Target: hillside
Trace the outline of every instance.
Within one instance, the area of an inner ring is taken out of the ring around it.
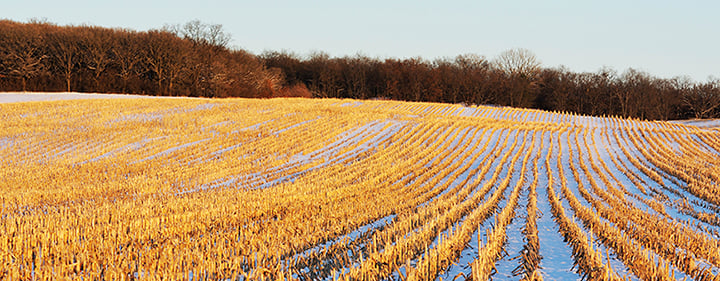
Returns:
[[[470,278],[474,280],[537,278],[548,280],[632,278],[646,280],[682,279],[717,280],[720,266],[720,130],[675,123],[586,116],[504,107],[466,107],[448,104],[326,99],[146,99],[122,98],[0,103],[0,265],[0,279],[22,280],[64,277],[99,279],[165,278],[174,279],[279,278],[309,280],[348,278],[354,280],[398,279],[411,280]]]

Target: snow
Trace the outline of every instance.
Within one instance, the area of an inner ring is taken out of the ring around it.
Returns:
[[[702,149],[706,150],[706,151],[720,156],[720,151],[719,151],[712,147],[707,143],[700,138],[697,134],[690,134],[690,136],[695,143],[700,145]],[[677,149],[677,151],[680,151],[680,149]]]
[[[250,126],[233,131],[233,133],[237,133],[238,132],[256,130],[260,128],[260,127],[265,125],[276,120],[277,119],[270,119]]]
[[[571,193],[584,207],[592,209],[592,206],[580,195],[578,190],[580,182],[574,176],[570,168],[570,161],[577,161],[569,158],[568,136],[569,132],[565,132],[559,135],[555,134],[555,140],[559,139],[559,141],[562,145],[561,165],[563,174],[567,180],[567,186]],[[561,180],[556,160],[550,161],[552,174],[558,187],[554,187],[557,196],[560,200],[567,217],[575,219],[575,211],[570,205],[568,201],[564,196],[561,190],[559,181]],[[610,264],[612,269],[621,276],[626,275],[632,275],[627,267],[616,257],[606,256],[602,259]],[[603,253],[609,253],[607,248],[597,240],[593,240],[594,248],[599,250]],[[577,219],[575,222],[589,237],[591,237],[589,229]],[[553,143],[553,151],[557,151],[556,143]],[[607,219],[598,216],[601,221],[608,222]],[[575,151],[573,158],[578,157]],[[581,182],[587,183],[587,178]],[[578,165],[574,163],[577,169],[579,169]]]
[[[354,102],[346,102],[338,105],[338,106],[343,107],[356,107],[362,105],[363,105],[363,103],[358,101]]]
[[[139,160],[133,162],[130,164],[134,164],[154,159],[160,157],[166,156],[176,151],[195,145],[209,140],[209,138],[205,139],[204,139],[172,147],[158,153],[149,156]]]
[[[4,138],[0,138],[0,150],[4,149],[9,146],[13,144],[11,143],[14,143],[14,139],[13,139],[9,137],[2,137]]]
[[[122,99],[145,98],[188,98],[186,97],[170,97],[148,96],[140,95],[118,94],[83,93],[71,92],[59,92],[55,93],[35,92],[2,92],[0,95],[0,104],[5,103],[30,102],[35,101],[46,101],[69,100],[94,99]]]
[[[459,275],[463,274],[470,277],[470,265],[478,255],[478,232],[484,237],[494,226],[496,212],[494,215],[488,218],[478,226],[478,228],[471,236],[471,240],[461,252],[458,259],[444,273],[439,276],[446,280],[452,279]],[[503,149],[501,154],[490,164],[490,169],[486,174],[482,175],[484,179],[477,186],[483,186],[499,168],[501,173],[499,180],[507,176],[511,167],[506,163],[501,166],[501,161],[502,155],[508,153],[511,148],[516,154],[520,149],[520,141],[513,149],[511,146],[512,141],[519,137],[516,131],[511,131],[504,137],[512,138],[508,140],[508,145]],[[504,198],[497,204],[502,207],[507,197],[511,193],[512,187],[505,189]],[[497,191],[492,189],[486,196],[488,199],[492,193]],[[468,195],[473,196],[477,189]],[[510,137],[511,132],[515,133]],[[482,239],[486,241],[487,237]],[[503,142],[499,138],[498,141]],[[520,164],[516,162],[516,166]]]
[[[186,108],[180,107],[162,110],[150,112],[135,113],[131,113],[123,115],[119,117],[114,120],[110,121],[111,125],[113,123],[127,121],[143,122],[147,122],[161,120],[164,116],[174,114],[194,112],[195,111],[212,109],[217,104],[209,103],[204,103],[191,108]]]
[[[136,150],[142,147],[147,143],[164,138],[165,137],[158,137],[154,138],[148,138],[135,142],[128,144],[113,150],[107,152],[95,157],[79,163],[77,164],[83,164],[93,162],[95,162],[104,158],[110,157],[115,155],[121,152],[131,150]]]
[[[271,187],[286,182],[292,182],[295,178],[330,165],[344,162],[363,153],[376,148],[378,144],[387,140],[405,126],[408,122],[391,120],[386,120],[382,122],[372,122],[343,134],[332,144],[338,144],[332,146],[328,145],[309,154],[297,154],[290,157],[286,163],[262,174],[256,173],[231,176],[218,179],[208,184],[204,184],[196,189],[183,191],[184,193],[234,185],[240,185],[250,189],[261,189]],[[313,163],[318,160],[323,160],[318,164],[308,168],[293,172],[284,176],[276,177],[293,168],[306,164]],[[274,133],[276,135],[287,130],[318,119],[316,118],[297,123]],[[338,154],[343,148],[342,144],[354,147],[349,150]],[[367,137],[371,138],[361,143],[359,142]],[[221,154],[228,150],[220,149]],[[234,147],[227,147],[234,150]]]
[[[581,278],[573,269],[573,260],[571,247],[564,242],[558,226],[553,219],[548,199],[547,188],[548,181],[547,170],[554,168],[545,166],[544,160],[547,155],[548,150],[546,147],[540,157],[538,170],[539,176],[536,190],[537,194],[538,216],[537,221],[538,236],[542,258],[539,265],[541,274],[545,280],[576,280]],[[550,144],[550,134],[546,134],[542,140],[546,144]]]
[[[471,176],[470,172],[479,167],[483,163],[479,163],[486,154],[490,152],[489,150],[481,151],[482,147],[480,144],[479,146],[477,142],[482,136],[479,134],[472,139],[472,142],[469,147],[474,148],[469,155],[465,155],[462,159],[463,162],[461,164],[458,168],[449,174],[438,183],[441,185],[445,183],[449,180],[452,180],[446,189],[437,195],[436,198],[441,196],[445,194],[450,190],[455,188],[461,183]],[[474,155],[478,157],[472,163],[468,163]],[[455,158],[451,165],[456,164],[456,162],[461,160],[461,158]],[[460,172],[460,168],[469,164],[462,172]],[[481,134],[485,135],[486,131]]]
[[[699,128],[719,128],[720,126],[720,119],[692,119],[688,120],[676,120],[670,121],[671,123],[680,124],[698,127]]]
[[[376,220],[361,226],[354,230],[346,234],[316,245],[315,246],[293,256],[292,259],[294,260],[308,255],[313,252],[320,252],[324,249],[334,244],[342,242],[348,244],[356,240],[361,236],[392,223],[392,222],[396,215],[392,214]]]
[[[580,187],[584,188],[605,206],[610,207],[590,185],[591,180],[604,190],[615,188],[624,193],[609,195],[649,215],[658,215],[669,221],[675,221],[705,234],[720,231],[720,227],[703,222],[684,212],[674,203],[686,199],[694,211],[717,213],[703,204],[703,200],[683,189],[685,183],[654,165],[643,154],[641,149],[649,149],[656,139],[677,154],[695,147],[702,153],[719,154],[703,137],[713,137],[695,129],[682,128],[685,132],[677,139],[666,131],[671,127],[664,123],[569,115],[537,111],[523,111],[501,107],[494,108],[422,104],[378,105],[371,102],[343,101],[332,105],[342,107],[392,109],[398,111],[375,120],[342,125],[336,133],[311,149],[275,152],[261,156],[283,161],[261,171],[235,171],[216,175],[197,183],[176,183],[176,195],[217,188],[264,189],[292,183],[315,171],[334,165],[352,170],[356,162],[371,157],[387,146],[436,147],[441,153],[430,153],[416,165],[428,168],[445,167],[447,174],[428,174],[410,170],[387,176],[387,184],[426,188],[436,193],[407,208],[414,212],[424,211],[438,201],[454,196],[464,188],[473,188],[462,198],[457,198],[459,203],[467,202],[497,171],[500,177],[483,200],[488,200],[490,194],[498,191],[500,181],[506,177],[511,180],[499,203],[500,209],[505,206],[512,189],[521,178],[525,179],[514,219],[507,227],[506,254],[496,264],[496,279],[519,280],[522,276],[513,276],[513,270],[522,262],[518,257],[525,244],[523,232],[530,182],[537,176],[538,217],[537,222],[541,258],[539,270],[545,280],[575,280],[580,278],[573,265],[572,249],[564,240],[552,216],[548,199],[548,173],[553,177],[553,187],[566,213],[589,237],[596,236],[578,218],[560,189],[558,161],[565,177],[569,191],[585,207],[595,209],[581,194]],[[70,157],[80,165],[133,152],[129,165],[152,160],[173,160],[177,152],[202,147],[202,155],[193,155],[199,164],[223,157],[257,157],[248,152],[233,152],[245,149],[245,145],[266,138],[282,137],[326,121],[326,116],[297,112],[244,123],[241,118],[213,120],[199,126],[203,136],[189,140],[169,136],[113,142],[99,149],[98,142],[86,141],[58,143],[21,136],[0,135],[0,151],[18,148],[19,155],[42,154],[42,161]],[[309,243],[287,255],[286,259],[302,258],[338,243],[358,242],[349,246],[347,250],[363,250],[372,233],[396,222],[403,214],[384,214],[355,223],[355,227],[315,244]],[[409,119],[426,115],[461,122],[474,119],[486,121],[490,118],[523,122],[546,122],[568,124],[567,131],[543,131],[539,129],[526,132],[517,128],[448,124],[429,128],[411,144],[395,141],[394,136],[422,127],[423,118]],[[478,255],[478,242],[495,226],[493,215],[478,226],[456,261],[440,275],[445,281],[461,274],[470,275],[469,265]],[[0,93],[0,103],[78,99],[151,98],[145,96],[67,93]],[[152,122],[169,114],[195,112],[213,108],[216,104],[207,103],[152,112],[129,113],[118,117],[116,121]],[[635,278],[627,266],[596,237],[592,242],[603,254],[602,263],[609,263],[616,273]],[[529,142],[522,146],[523,137],[529,141],[535,135],[535,142],[525,175],[520,175],[521,159],[511,167],[509,158],[502,162],[502,155],[525,154],[530,146]],[[233,133],[246,132],[241,139],[216,143],[215,129],[229,125],[238,126]],[[434,248],[452,231],[457,231],[467,221],[465,213],[448,227],[440,229],[428,248]],[[704,128],[720,128],[720,119],[675,121],[671,123]],[[631,140],[633,126],[651,138],[637,137],[637,147]],[[658,183],[642,170],[643,166],[657,172],[663,179]],[[665,208],[666,216],[652,209],[650,201],[660,202]],[[424,223],[401,235],[408,237],[429,226]],[[587,136],[578,135],[579,147],[575,146],[575,130],[591,129]],[[548,144],[553,146],[550,165],[546,166],[544,160],[548,153]],[[537,174],[533,174],[532,159],[539,157]],[[419,254],[411,257],[411,266],[423,256]],[[700,264],[718,271],[716,267],[698,259]],[[582,162],[591,169],[587,173],[579,167]],[[353,264],[358,265],[358,257],[350,257]],[[571,165],[578,170],[578,176],[573,175]],[[613,225],[605,218],[599,217],[600,221]],[[598,168],[590,167],[591,157]],[[620,147],[625,147],[629,155],[624,154]],[[694,144],[683,147],[686,140]],[[631,159],[642,163],[636,167]],[[556,142],[550,144],[551,133]],[[586,142],[592,150],[585,151]],[[487,164],[487,171],[479,172]],[[650,249],[647,254],[656,256]]]
[[[292,125],[288,127],[284,128],[274,132],[272,133],[276,136],[288,130],[290,130],[294,128],[317,120],[321,118],[320,117],[316,117],[316,118],[308,120],[303,121]]]

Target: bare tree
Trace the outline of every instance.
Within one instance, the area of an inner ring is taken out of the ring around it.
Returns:
[[[173,34],[163,31],[151,30],[145,34],[143,44],[145,45],[143,58],[148,70],[154,74],[157,85],[157,94],[162,95],[166,94],[164,85],[172,85],[172,81],[170,81],[169,71],[175,63],[177,53],[174,52],[173,47],[174,49],[173,39],[176,38]]]
[[[676,107],[679,107],[681,92],[680,90],[674,87],[675,83],[676,83],[674,79],[659,79],[653,82],[656,89],[657,89],[656,94],[650,97],[649,107],[647,108],[648,114],[648,118],[651,119],[668,120],[674,117],[673,113]]]
[[[213,46],[223,47],[227,47],[231,39],[230,34],[224,32],[222,25],[218,24],[215,24],[207,26],[206,31],[206,37],[209,44]]]
[[[128,85],[128,81],[134,76],[137,76],[142,70],[141,64],[143,60],[137,40],[138,34],[128,30],[124,30],[116,36],[116,39],[115,47],[112,48],[112,56],[114,65],[117,67],[117,75],[122,81],[122,92],[126,93]]]
[[[614,90],[612,95],[616,98],[620,107],[620,115],[627,117],[641,117],[642,96],[647,94],[650,90],[651,86],[650,84],[653,78],[647,73],[630,68],[621,75],[619,87]]]
[[[79,66],[81,56],[78,42],[80,38],[72,28],[57,28],[50,36],[50,55],[54,62],[54,66],[61,71],[66,87],[66,91],[70,92],[72,83],[73,76],[75,75]]]
[[[454,61],[454,65],[459,71],[459,76],[461,92],[460,94],[464,102],[469,102],[477,104],[488,104],[491,98],[485,90],[486,86],[487,75],[490,67],[490,64],[485,57],[475,54],[466,54],[457,56]]]
[[[511,49],[503,52],[494,59],[494,66],[510,76],[518,76],[533,77],[539,73],[540,67],[540,63],[532,52],[523,48],[516,49]]]
[[[347,57],[341,59],[343,74],[343,79],[345,83],[345,88],[347,89],[349,97],[363,99],[368,96],[367,89],[367,74],[370,70],[369,58],[359,55],[351,59]]]
[[[101,76],[112,63],[112,49],[114,45],[113,42],[115,37],[111,30],[95,27],[84,27],[85,34],[83,34],[82,45],[84,48],[84,59],[86,67],[93,72],[93,78],[95,82],[95,91],[103,91],[100,81]]]
[[[8,76],[21,79],[23,92],[27,90],[27,80],[46,72],[46,61],[47,57],[43,48],[45,44],[45,39],[39,30],[40,25],[31,25],[20,27],[5,25],[0,26],[0,32],[4,35],[3,42],[0,46],[0,55],[3,72]]]
[[[696,85],[686,92],[683,98],[683,102],[693,113],[695,118],[712,118],[718,115],[713,112],[720,108],[720,79],[713,79],[704,84]]]
[[[545,69],[541,72],[539,80],[541,84],[541,96],[545,99],[542,104],[538,108],[550,110],[564,110],[570,107],[570,96],[572,88],[570,81],[573,81],[575,74],[569,71],[563,66],[551,69]]]
[[[537,83],[536,79],[539,74],[540,68],[540,63],[532,52],[526,49],[512,49],[502,53],[495,59],[494,64],[496,68],[500,70],[510,78],[505,81],[508,87],[507,96],[508,105],[512,106],[523,107],[531,106],[532,98],[531,92],[535,91],[537,87]]]
[[[263,63],[250,53],[240,50],[235,50],[230,52],[228,59],[229,68],[227,69],[228,73],[224,74],[228,79],[217,85],[225,85],[230,91],[219,94],[224,95],[231,92],[234,96],[253,97],[268,97],[278,92],[283,84],[284,76],[281,69],[274,67],[268,69]]]
[[[207,24],[203,23],[198,20],[194,20],[184,24],[166,25],[163,29],[191,43],[186,53],[188,58],[186,67],[184,70],[187,74],[192,89],[193,95],[210,96],[218,96],[218,89],[226,89],[225,85],[232,84],[226,74],[226,67],[220,65],[219,61],[224,60],[223,56],[227,46],[231,39],[230,35],[224,32],[222,25],[216,24]]]
[[[610,110],[613,105],[613,99],[607,99],[607,91],[618,93],[617,89],[617,71],[608,67],[603,67],[596,73],[589,74],[588,80],[586,86],[583,90],[585,93],[585,111],[591,115],[597,115]],[[578,76],[583,76],[582,74]]]
[[[198,20],[194,20],[181,25],[177,24],[173,25],[166,25],[162,30],[170,32],[178,36],[187,39],[198,45],[207,45],[225,48],[231,40],[231,36],[223,30],[223,26],[220,24],[205,24]]]
[[[310,59],[308,61],[309,67],[316,72],[315,83],[311,84],[311,90],[317,93],[317,95],[323,98],[334,97],[338,97],[343,90],[340,85],[339,70],[338,64],[333,60],[330,57],[327,53],[321,52],[317,52],[310,55]]]

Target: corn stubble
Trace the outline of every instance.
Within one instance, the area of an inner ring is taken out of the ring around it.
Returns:
[[[133,99],[42,102],[0,104],[0,280],[385,280],[436,280],[452,269],[454,280],[485,280],[510,276],[523,280],[545,280],[543,257],[537,218],[550,215],[570,251],[576,276],[590,280],[674,280],[676,273],[698,280],[720,280],[720,233],[720,131],[676,124],[520,109],[386,101],[351,101],[326,99],[220,100],[188,99]],[[508,236],[522,237],[522,251],[507,252]],[[498,272],[497,263],[515,262],[513,272]],[[611,266],[611,258],[619,261],[628,269],[623,274]],[[550,213],[542,214],[538,202],[541,195]],[[521,225],[518,233],[508,231],[511,224]],[[546,185],[537,180],[546,176]]]

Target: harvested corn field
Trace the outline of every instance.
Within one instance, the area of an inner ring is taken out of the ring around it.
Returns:
[[[285,280],[439,280],[468,279],[621,280],[720,279],[720,130],[676,123],[584,116],[513,108],[401,102],[322,99],[95,99],[0,103],[0,280],[58,279]]]

